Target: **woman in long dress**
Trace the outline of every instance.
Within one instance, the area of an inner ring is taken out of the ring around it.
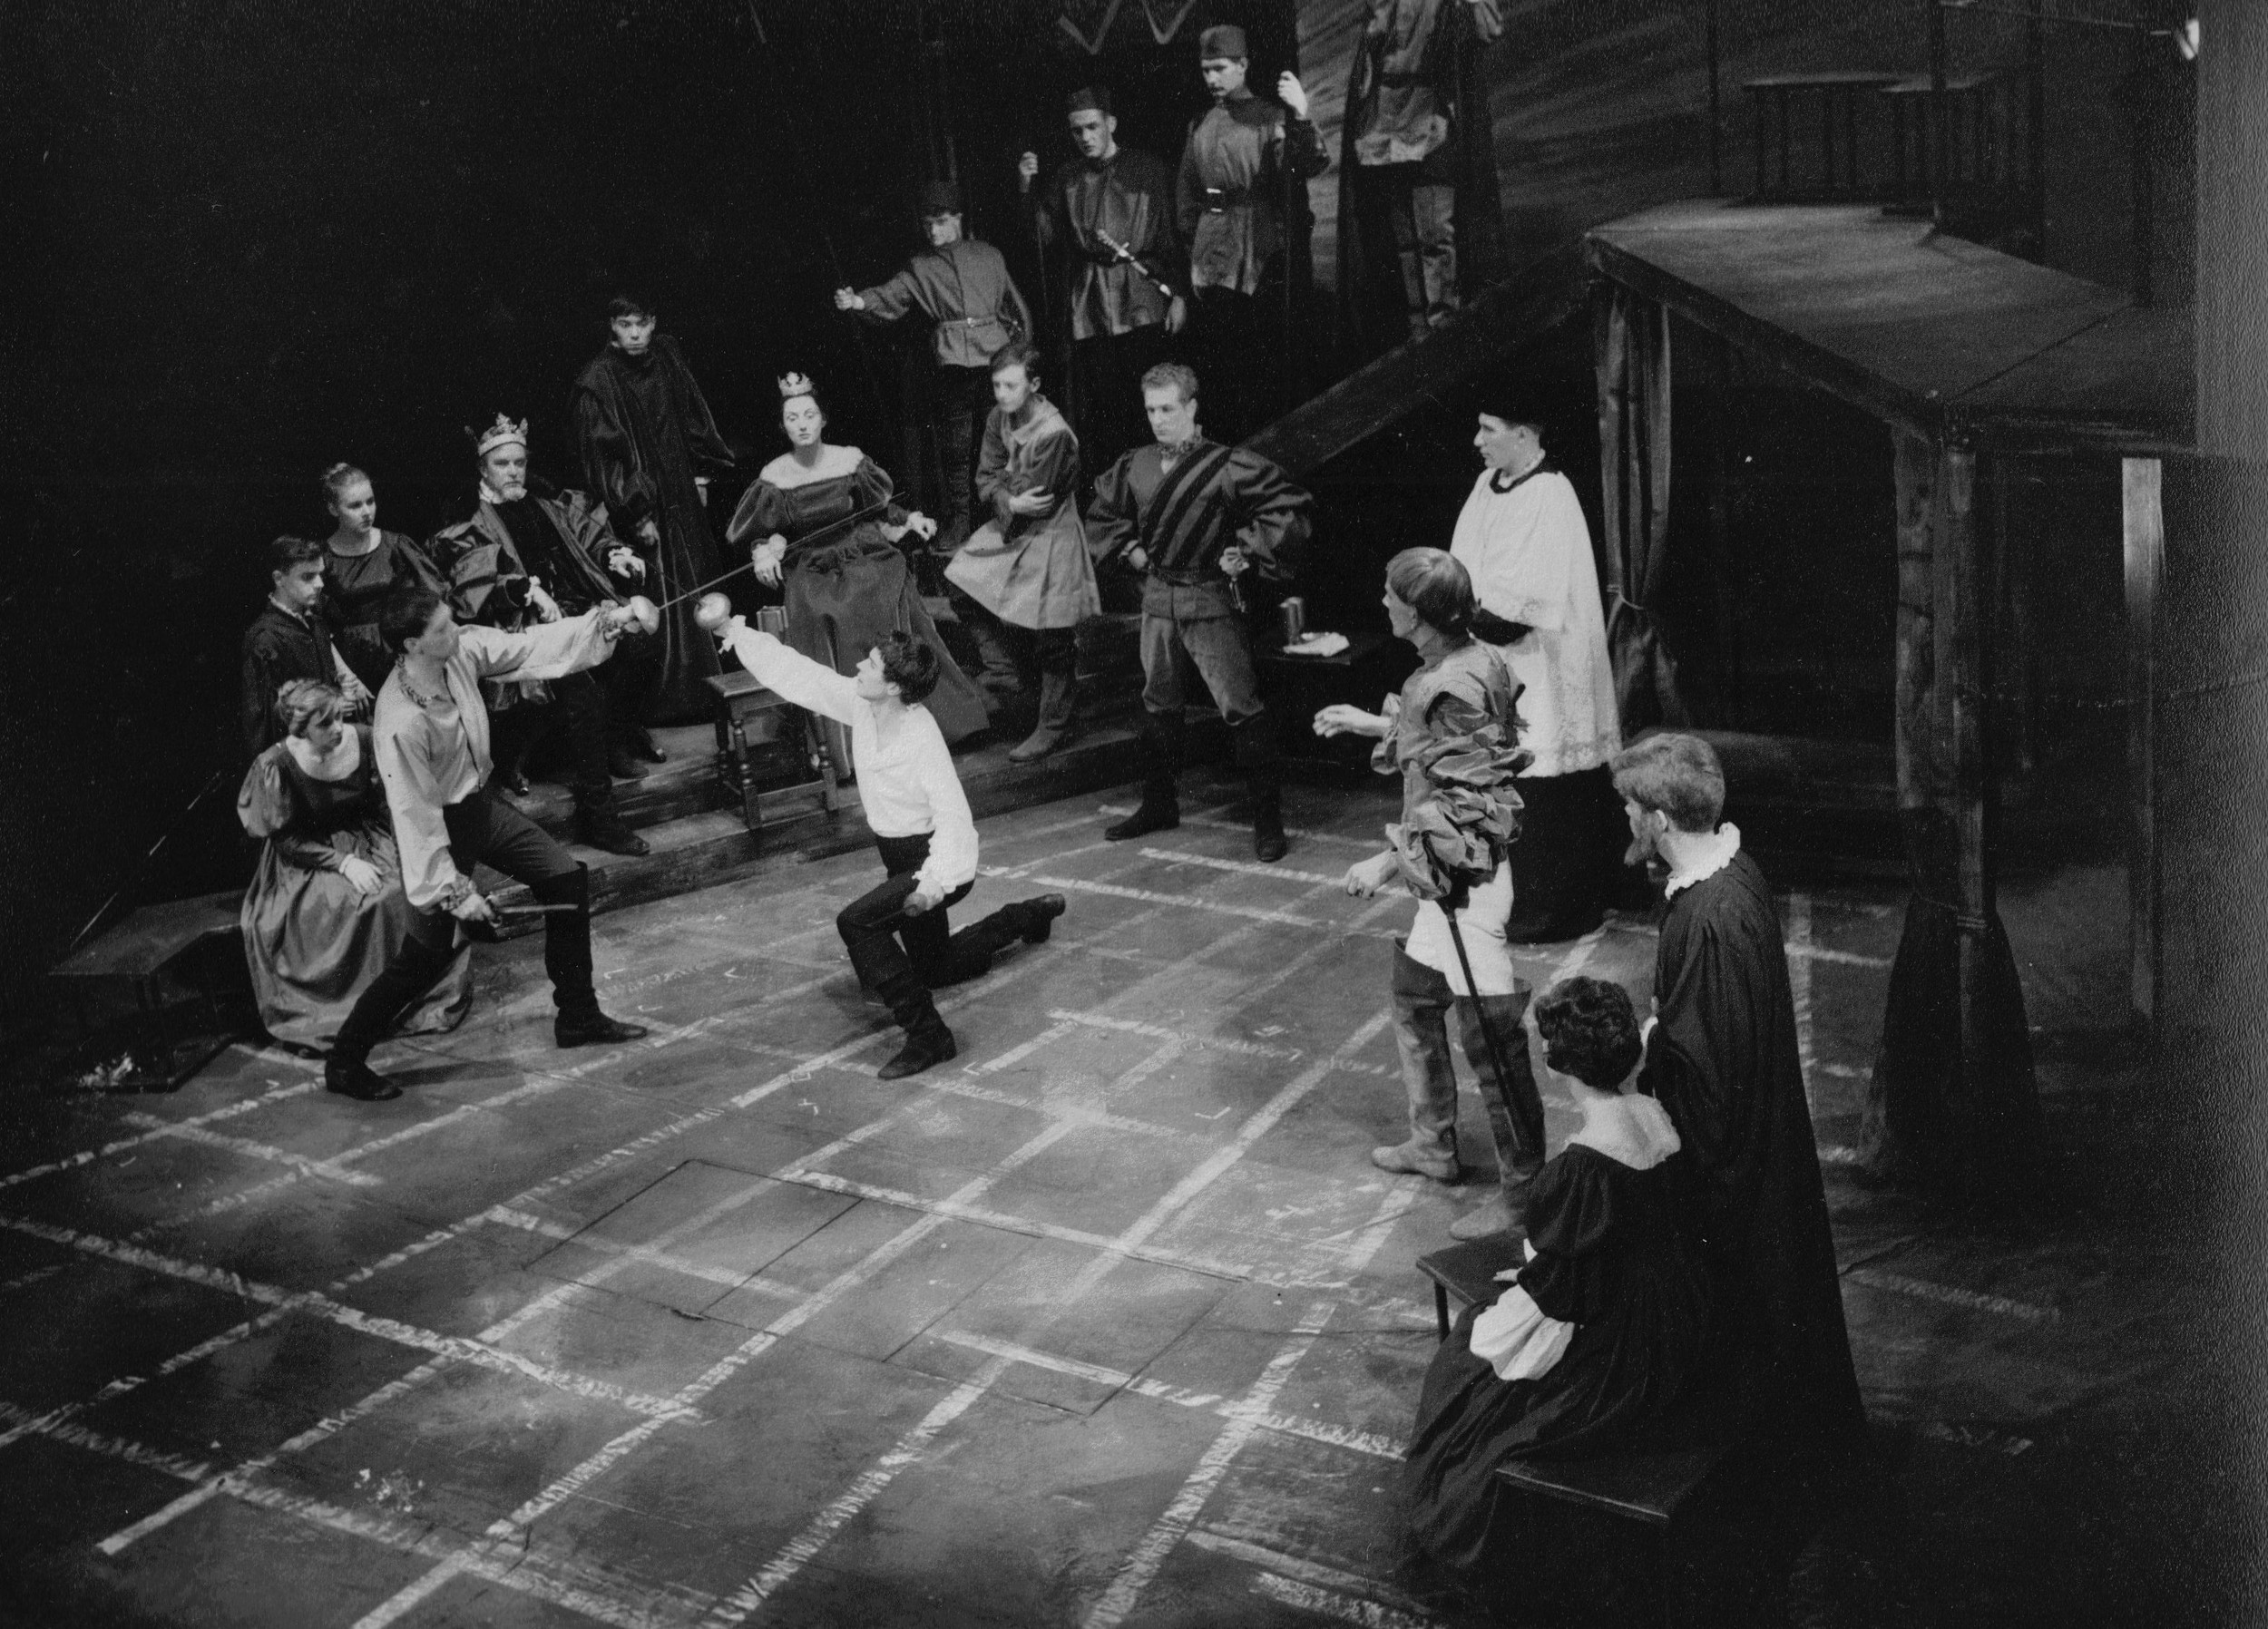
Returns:
[[[1663,1439],[1680,1429],[1678,1405],[1704,1356],[1709,1312],[1704,1269],[1687,1229],[1686,1160],[1667,1114],[1654,1098],[1623,1090],[1642,1056],[1639,1030],[1627,993],[1618,985],[1579,976],[1563,981],[1538,1005],[1536,1019],[1549,1069],[1565,1078],[1583,1121],[1536,1182],[1528,1204],[1526,1261],[1492,1304],[1470,1308],[1435,1355],[1423,1386],[1403,1481],[1413,1547],[1429,1560],[1468,1575],[1480,1569],[1501,1483],[1495,1472],[1509,1460],[1579,1456]]]
[[[993,512],[948,562],[944,576],[969,601],[967,621],[986,658],[986,680],[1000,676],[1024,694],[1038,690],[1037,719],[1032,733],[1008,754],[1012,762],[1028,762],[1046,756],[1070,740],[1076,722],[1077,626],[1102,608],[1078,505],[1080,470],[1078,439],[1061,412],[1041,394],[1037,348],[1021,340],[1002,348],[991,363],[994,405],[986,423],[977,478],[977,497]]]
[[[326,543],[324,614],[338,652],[374,697],[393,666],[376,629],[379,609],[387,594],[402,583],[439,591],[445,588],[417,543],[406,535],[380,530],[376,523],[377,505],[372,479],[358,467],[342,462],[334,464],[320,477],[325,503],[337,523]]]
[[[767,586],[784,586],[788,645],[848,678],[885,633],[909,631],[937,651],[942,673],[926,705],[949,744],[986,728],[987,718],[980,691],[952,658],[924,606],[898,541],[909,532],[924,539],[934,536],[935,522],[895,504],[891,478],[856,448],[824,442],[825,415],[811,381],[797,373],[781,379],[782,424],[791,450],[769,462],[743,496],[727,532],[729,543],[752,543],[756,574]]]
[[[276,1040],[312,1049],[326,1048],[367,986],[377,977],[406,935],[414,914],[404,893],[396,849],[367,726],[342,726],[339,691],[313,680],[294,680],[281,687],[276,706],[283,737],[254,761],[239,793],[238,814],[248,834],[266,841],[256,874],[242,901],[240,924],[248,966],[263,1025]],[[471,1000],[468,945],[461,950],[430,993],[397,1026],[403,1034],[451,1030],[462,1020]]]

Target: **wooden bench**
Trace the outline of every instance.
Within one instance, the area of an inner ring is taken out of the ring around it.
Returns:
[[[1562,1571],[1580,1569],[1588,1575],[1570,1582],[1573,1594],[1595,1597],[1600,1581],[1616,1580],[1639,1605],[1616,1608],[1608,1621],[1677,1621],[1677,1600],[1668,1575],[1672,1544],[1678,1536],[1678,1517],[1735,1450],[1729,1442],[1657,1450],[1619,1450],[1559,1461],[1515,1461],[1496,1472],[1509,1495],[1574,1515],[1570,1542],[1553,1546]],[[1525,1253],[1519,1240],[1504,1236],[1457,1245],[1419,1258],[1417,1266],[1433,1283],[1439,1335],[1445,1341],[1452,1330],[1451,1302],[1463,1307],[1493,1300],[1501,1287],[1495,1274],[1521,1262]]]
[[[823,805],[830,814],[838,809],[841,797],[837,768],[826,736],[808,712],[792,706],[745,670],[734,670],[705,678],[716,697],[717,771],[719,782],[740,799],[745,822],[751,833],[761,831],[762,820],[756,776],[750,761],[750,746],[781,745],[794,750],[796,731],[800,733],[802,751],[817,772]]]
[[[248,1004],[249,988],[239,929],[241,893],[230,891],[142,906],[49,971],[50,987],[71,1011],[82,1041],[115,1034],[124,1042],[123,1069],[103,1082],[107,1089],[172,1092],[232,1040],[254,1030]]]

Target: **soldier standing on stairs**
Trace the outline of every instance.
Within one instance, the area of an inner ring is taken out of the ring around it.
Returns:
[[[1310,532],[1312,499],[1276,465],[1254,453],[1208,441],[1198,426],[1198,376],[1187,366],[1169,363],[1152,367],[1142,378],[1144,405],[1155,442],[1122,457],[1099,478],[1088,514],[1090,546],[1098,567],[1119,557],[1145,575],[1140,634],[1143,675],[1145,791],[1132,815],[1105,829],[1105,838],[1119,842],[1178,825],[1176,777],[1182,749],[1186,694],[1191,674],[1202,678],[1230,727],[1237,764],[1246,777],[1253,815],[1255,854],[1264,862],[1279,861],[1287,851],[1280,814],[1281,746],[1259,689],[1236,581],[1254,567],[1271,581],[1289,580]]]
[[[967,541],[974,523],[974,463],[979,434],[992,406],[990,361],[1005,346],[1033,332],[1031,314],[997,248],[964,236],[960,193],[953,181],[932,181],[923,189],[921,206],[923,230],[930,246],[885,283],[861,290],[841,288],[833,295],[836,307],[870,323],[887,325],[916,311],[933,323],[933,365],[927,375],[926,419],[936,442],[943,475],[948,522],[934,545],[938,554],[949,554]]]

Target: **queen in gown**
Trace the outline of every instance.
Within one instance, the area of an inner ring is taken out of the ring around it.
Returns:
[[[355,465],[338,462],[320,477],[326,505],[337,524],[326,543],[323,614],[339,655],[374,697],[394,665],[377,632],[378,608],[396,587],[405,584],[440,591],[445,588],[416,542],[407,536],[376,528],[377,503],[371,477]]]
[[[294,680],[280,688],[276,707],[283,737],[255,759],[240,790],[237,813],[248,834],[266,841],[255,876],[241,902],[240,927],[250,979],[264,1028],[278,1041],[318,1050],[328,1045],[363,990],[377,977],[408,932],[413,912],[403,889],[397,854],[367,726],[342,726],[339,691],[313,680]],[[424,1000],[397,1026],[400,1033],[433,1033],[455,1029],[471,1003],[468,945]]]
[[[729,543],[751,542],[757,577],[768,586],[784,586],[788,645],[848,678],[881,638],[893,631],[909,631],[937,651],[940,678],[926,705],[949,744],[985,729],[988,718],[980,691],[952,658],[924,608],[898,541],[910,532],[925,539],[934,535],[935,522],[895,504],[890,477],[856,448],[824,442],[825,415],[810,381],[793,373],[781,380],[782,422],[791,450],[769,462],[743,496],[728,530]]]
[[[1479,1574],[1501,1484],[1495,1473],[1507,1460],[1573,1457],[1670,1439],[1686,1429],[1681,1401],[1704,1357],[1709,1309],[1704,1270],[1687,1228],[1686,1162],[1666,1111],[1651,1097],[1622,1091],[1642,1056],[1639,1032],[1627,993],[1618,985],[1579,976],[1563,981],[1537,1006],[1536,1019],[1549,1067],[1568,1083],[1583,1122],[1535,1182],[1527,1204],[1526,1260],[1491,1305],[1471,1307],[1436,1353],[1424,1383],[1403,1479],[1413,1546],[1422,1557],[1467,1577]]]

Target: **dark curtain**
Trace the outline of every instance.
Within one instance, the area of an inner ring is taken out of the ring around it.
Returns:
[[[1608,284],[1594,305],[1594,347],[1601,446],[1602,533],[1608,646],[1615,673],[1618,705],[1625,737],[1653,725],[1686,726],[1690,717],[1677,685],[1675,661],[1664,644],[1648,602],[1663,580],[1668,548],[1671,384],[1669,319],[1666,307],[1618,285]]]

